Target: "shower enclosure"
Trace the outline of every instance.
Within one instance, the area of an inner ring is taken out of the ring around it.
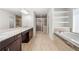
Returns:
[[[36,18],[36,31],[39,31],[47,33],[47,18]]]

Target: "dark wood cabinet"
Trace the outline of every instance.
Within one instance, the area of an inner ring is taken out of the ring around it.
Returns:
[[[15,36],[15,41],[7,46],[6,49],[9,51],[21,51],[21,44],[22,38],[21,40],[21,35],[20,34]]]
[[[1,51],[21,51],[21,45],[22,39],[21,38],[21,34],[19,34],[17,35],[12,37],[1,42],[0,52]]]
[[[2,48],[1,50],[0,48],[0,51],[6,51],[6,48]]]
[[[10,44],[14,42],[15,41],[15,37],[14,36],[7,39],[0,42],[0,51],[6,51],[8,49],[6,47]]]
[[[32,28],[27,31],[23,31],[25,32],[21,33],[22,37],[22,42],[24,43],[28,43],[33,36],[33,28]]]
[[[18,39],[6,47],[6,50],[9,51],[21,51],[21,43],[20,45],[21,41]]]
[[[23,31],[25,32],[21,33],[22,37],[22,42],[24,43],[28,43],[29,41],[29,34],[28,36],[29,32],[30,31]]]

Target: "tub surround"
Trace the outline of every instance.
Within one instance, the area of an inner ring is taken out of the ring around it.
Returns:
[[[54,34],[62,40],[69,46],[75,50],[78,50],[79,51],[79,41],[78,41],[79,38],[78,37],[79,37],[79,34],[76,33],[73,33],[73,32],[55,32]],[[68,34],[67,36],[66,34]],[[71,36],[72,34],[73,36]],[[75,37],[74,36],[75,36]],[[75,39],[76,39],[76,40]]]

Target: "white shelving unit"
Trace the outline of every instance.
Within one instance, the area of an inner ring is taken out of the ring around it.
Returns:
[[[55,12],[58,13],[69,13],[71,11],[62,11],[64,12],[60,11]]]
[[[56,16],[57,20],[59,18],[69,18],[69,16]]]
[[[72,26],[72,20],[71,17],[72,19],[72,14],[70,13],[72,13],[71,9],[67,8],[55,8],[54,11],[54,31],[71,31],[71,26],[72,28],[71,24]]]
[[[62,23],[60,24],[64,23],[68,23],[67,24],[70,22],[58,22],[56,23]]]

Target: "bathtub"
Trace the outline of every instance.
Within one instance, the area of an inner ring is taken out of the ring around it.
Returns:
[[[77,47],[77,49],[79,49],[79,34],[78,33],[74,33],[74,32],[55,32],[55,34],[60,37],[68,43],[68,42],[71,42],[69,44],[72,45],[74,47],[75,46]],[[70,44],[71,43],[71,44]]]

